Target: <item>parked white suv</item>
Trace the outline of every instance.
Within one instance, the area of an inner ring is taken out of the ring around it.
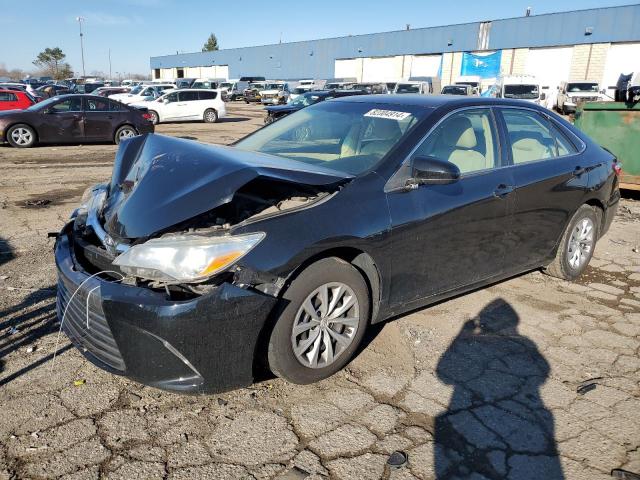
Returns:
[[[218,119],[226,116],[226,109],[219,90],[203,89],[181,89],[163,95],[155,101],[149,102],[143,102],[133,106],[142,106],[147,108],[150,119],[153,123],[201,120],[208,123],[216,123]]]
[[[567,114],[575,112],[580,103],[588,101],[599,101],[605,99],[600,93],[599,83],[595,82],[583,81],[571,82],[563,81],[558,88],[558,92],[556,102],[556,109],[566,115]]]
[[[542,91],[540,84],[535,77],[527,75],[511,75],[500,77],[496,84],[489,89],[489,96],[493,96],[499,98],[504,98],[524,100],[540,105],[545,105],[546,97],[546,93]]]
[[[125,104],[129,104],[153,100],[157,98],[164,93],[165,90],[175,89],[175,85],[167,83],[168,84],[142,85],[135,86],[129,93],[116,94],[109,96],[109,98]]]

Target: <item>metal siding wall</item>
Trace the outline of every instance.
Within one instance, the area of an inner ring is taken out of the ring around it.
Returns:
[[[344,58],[446,53],[476,50],[480,22],[466,24],[408,30],[271,45],[156,57],[150,59],[151,68],[194,67],[200,66],[229,65],[229,76],[235,78],[246,75],[262,75],[273,79],[324,78],[333,78],[335,61]],[[640,41],[640,5],[631,5],[492,21],[489,45],[490,50],[629,41]],[[585,27],[593,27],[593,35],[585,35]]]
[[[490,40],[490,48],[497,49],[524,47],[539,47],[622,41],[640,40],[640,5],[627,6],[560,13],[493,21]],[[586,27],[592,27],[594,32],[590,35],[585,35]]]

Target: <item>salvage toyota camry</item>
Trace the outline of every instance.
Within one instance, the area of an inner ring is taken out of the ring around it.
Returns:
[[[269,371],[294,383],[312,383],[339,371],[354,355],[369,325],[432,303],[529,270],[541,268],[551,274],[571,281],[586,269],[597,241],[610,227],[619,200],[617,160],[560,117],[531,103],[474,97],[378,95],[340,98],[308,107],[251,134],[228,148],[150,134],[121,142],[110,182],[93,187],[56,239],[55,256],[59,275],[57,311],[64,331],[86,357],[100,367],[155,387],[188,392],[214,392],[249,384]]]

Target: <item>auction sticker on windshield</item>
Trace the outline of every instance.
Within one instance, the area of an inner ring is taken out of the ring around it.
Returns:
[[[388,110],[380,109],[373,109],[363,115],[366,117],[383,118],[387,119],[396,120],[402,120],[410,116],[412,114],[405,112]]]

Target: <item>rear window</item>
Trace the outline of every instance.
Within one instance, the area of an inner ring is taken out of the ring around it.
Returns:
[[[212,100],[217,98],[217,92],[215,91],[209,91],[205,92],[198,92],[199,99],[202,100]]]

